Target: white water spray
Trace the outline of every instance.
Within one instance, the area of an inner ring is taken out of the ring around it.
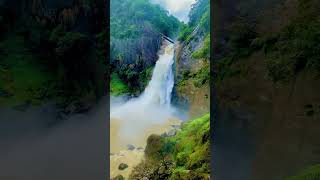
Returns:
[[[171,100],[171,95],[174,84],[174,79],[172,70],[174,51],[173,53],[174,44],[170,44],[165,47],[164,52],[163,54],[159,56],[159,59],[156,64],[152,75],[152,78],[145,90],[143,94],[139,97],[139,102],[140,100],[143,105],[153,105],[166,106],[170,106]]]
[[[128,101],[120,105],[114,106],[111,101],[111,112],[110,116],[112,121],[117,121],[121,123],[121,126],[119,130],[119,136],[126,141],[126,143],[134,143],[134,138],[137,138],[145,132],[148,128],[160,125],[167,123],[169,119],[178,119],[172,114],[175,114],[175,109],[171,105],[171,97],[172,91],[174,84],[174,78],[172,68],[174,61],[174,45],[170,43],[163,46],[163,53],[159,55],[159,58],[156,64],[150,81],[143,93],[139,97],[131,99]]]

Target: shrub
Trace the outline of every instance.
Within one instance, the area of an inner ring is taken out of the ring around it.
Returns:
[[[209,59],[210,57],[210,34],[209,34],[205,37],[203,47],[200,49],[192,53],[192,58],[199,59]]]
[[[192,31],[193,31],[193,28],[189,26],[185,25],[179,33],[179,35],[178,40],[181,41],[186,41],[190,40]]]
[[[210,69],[209,65],[207,66],[205,66],[202,68],[196,73],[195,74],[193,79],[193,83],[196,87],[200,87],[205,84],[208,83],[209,83],[210,79]]]
[[[308,168],[301,171],[298,175],[284,179],[287,180],[319,180],[320,178],[320,165],[315,165],[313,166],[312,166]]]

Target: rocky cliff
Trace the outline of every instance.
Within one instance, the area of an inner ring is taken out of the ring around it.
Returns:
[[[215,42],[214,51],[214,64],[217,71],[215,82],[218,113],[216,124],[216,139],[215,144],[216,158],[215,169],[216,179],[232,179],[236,177],[240,179],[281,179],[295,174],[306,167],[320,162],[319,143],[318,137],[320,124],[319,107],[320,97],[318,93],[320,89],[318,72],[315,67],[307,62],[319,56],[308,52],[304,45],[295,46],[290,44],[301,43],[306,39],[305,43],[313,43],[313,39],[308,39],[309,36],[320,37],[315,34],[319,27],[313,25],[314,21],[308,18],[320,16],[312,8],[317,6],[315,1],[277,0],[279,1],[241,1],[237,2],[231,1],[216,1],[215,5],[217,10],[215,16],[217,20],[214,25]],[[305,33],[298,30],[299,25],[304,23]],[[233,166],[234,174],[229,174],[230,170],[225,170]],[[316,29],[308,31],[311,26]],[[258,41],[263,42],[259,45]],[[285,59],[289,56],[289,60]]]
[[[210,76],[209,49],[210,45],[209,24],[209,1],[198,1],[197,3],[191,11],[190,16],[191,18],[193,14],[198,14],[199,17],[194,25],[192,20],[181,32],[176,44],[175,55],[175,83],[176,81],[175,92],[177,97],[177,101],[185,104],[189,110],[189,115],[192,117],[200,116],[209,112],[210,104],[210,91],[209,82]],[[201,6],[205,10],[202,12],[198,12]]]

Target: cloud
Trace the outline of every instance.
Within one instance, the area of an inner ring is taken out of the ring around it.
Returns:
[[[152,3],[161,5],[163,7],[169,11],[169,13],[176,17],[180,20],[186,22],[189,20],[188,15],[191,8],[191,5],[197,0],[151,0]]]

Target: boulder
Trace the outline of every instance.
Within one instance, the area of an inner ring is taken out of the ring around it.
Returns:
[[[127,149],[131,151],[135,149],[135,146],[131,145],[133,144],[128,144],[127,147]]]
[[[119,170],[123,170],[129,167],[128,166],[128,165],[124,163],[121,163],[118,168]]]
[[[110,180],[125,180],[125,178],[121,175],[119,175],[115,177]]]
[[[167,134],[168,137],[175,136],[177,132],[177,130],[175,129],[171,129],[173,130],[170,130]]]

